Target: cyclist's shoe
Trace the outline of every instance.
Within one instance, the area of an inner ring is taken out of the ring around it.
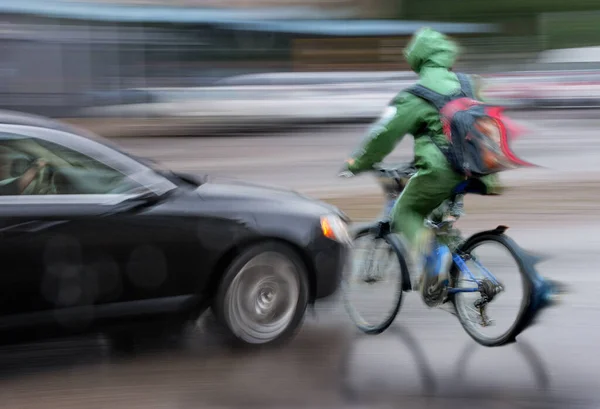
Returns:
[[[423,299],[428,306],[435,306],[442,302],[445,294],[445,290],[448,284],[449,272],[452,261],[452,256],[449,248],[445,245],[433,242],[431,252],[425,256],[420,288]]]

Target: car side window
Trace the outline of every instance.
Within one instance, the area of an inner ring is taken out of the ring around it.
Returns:
[[[56,195],[109,194],[124,193],[142,188],[139,184],[115,169],[87,155],[59,144],[28,136],[0,133],[0,195]]]

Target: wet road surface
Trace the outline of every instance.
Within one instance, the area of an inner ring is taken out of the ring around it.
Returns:
[[[473,343],[455,318],[444,311],[427,309],[415,293],[406,295],[403,308],[391,329],[379,336],[358,336],[337,297],[317,305],[314,316],[309,313],[299,336],[283,349],[252,351],[231,351],[205,322],[186,340],[186,347],[149,353],[133,359],[114,359],[102,339],[67,340],[0,348],[0,408],[112,408],[172,409],[256,407],[267,408],[392,408],[439,408],[446,407],[477,408],[597,408],[600,401],[599,359],[597,351],[600,340],[599,312],[600,276],[597,272],[600,259],[599,217],[590,216],[566,224],[554,223],[551,215],[539,215],[548,219],[547,223],[511,225],[509,234],[527,249],[553,256],[538,267],[543,274],[569,283],[572,291],[560,306],[544,313],[539,324],[523,333],[516,345],[488,350]],[[378,190],[368,177],[346,182],[343,188],[335,177],[336,169],[366,127],[342,127],[330,130],[278,136],[230,137],[226,139],[132,139],[117,141],[137,154],[151,156],[173,168],[198,171],[203,170],[292,187],[308,193],[334,195]],[[596,138],[600,120],[590,119],[562,121],[551,117],[526,122],[542,133],[521,141],[519,148],[526,158],[549,168],[514,172],[506,175],[507,183],[530,183],[593,178],[600,174],[600,139]],[[481,226],[482,215],[475,215],[463,223],[466,233],[506,222],[502,214],[485,215],[486,226]],[[395,158],[409,158],[405,147]]]
[[[186,171],[241,177],[247,180],[281,185],[316,195],[360,194],[380,191],[370,177],[359,177],[352,180],[339,180],[336,176],[341,164],[362,139],[368,129],[368,125],[335,125],[337,126],[308,128],[295,133],[276,133],[263,135],[229,136],[214,138],[173,137],[131,138],[115,139],[121,146],[142,156],[152,157],[170,168]],[[581,112],[565,111],[518,112],[510,116],[528,128],[529,133],[515,142],[515,149],[521,156],[543,168],[507,172],[501,177],[509,184],[531,183],[536,181],[597,179],[600,174],[600,139],[598,135],[600,127],[600,110],[586,110]],[[412,138],[407,136],[387,160],[392,162],[410,160],[412,156]]]

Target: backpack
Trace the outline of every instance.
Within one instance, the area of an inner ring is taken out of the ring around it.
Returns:
[[[436,144],[445,155],[456,172],[467,177],[479,177],[519,167],[532,165],[518,158],[510,149],[509,142],[516,137],[517,129],[503,114],[501,107],[487,105],[475,98],[469,78],[463,74],[457,74],[461,88],[455,95],[444,95],[418,84],[405,91],[429,102],[438,109],[443,126],[443,131],[450,145],[442,147]]]

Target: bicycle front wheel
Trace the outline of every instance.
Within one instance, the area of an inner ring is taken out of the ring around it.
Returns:
[[[378,237],[376,226],[369,226],[355,232],[353,242],[352,267],[344,275],[342,283],[344,302],[347,311],[354,324],[362,331],[367,334],[379,334],[386,330],[393,322],[401,306],[403,287],[403,274],[407,272],[407,266],[401,249],[392,236],[387,235],[382,238]]]
[[[461,250],[464,266],[454,264],[451,273],[453,287],[460,291],[455,293],[452,298],[460,322],[468,334],[479,344],[490,347],[499,346],[512,342],[527,324],[527,307],[530,301],[531,285],[525,272],[526,267],[514,242],[508,236],[492,233],[476,237],[468,241]],[[481,291],[463,291],[477,288]],[[490,300],[484,301],[487,296]],[[484,306],[481,310],[482,300]]]

